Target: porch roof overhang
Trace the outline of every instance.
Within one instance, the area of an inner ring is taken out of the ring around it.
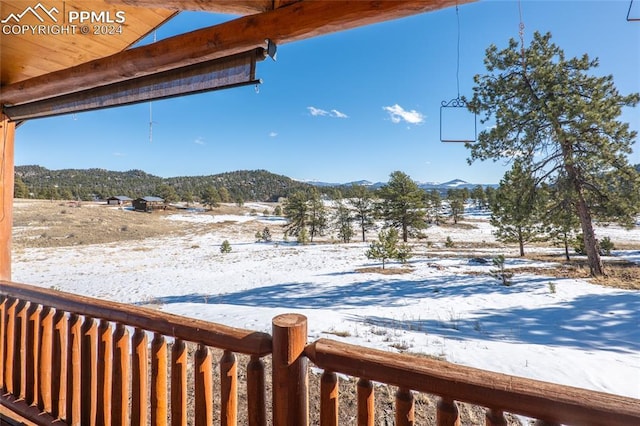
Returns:
[[[133,81],[137,79],[231,56],[256,49],[267,48],[267,39],[277,45],[466,3],[475,0],[360,0],[356,1],[338,0],[96,0],[88,1],[78,0],[4,1],[0,2],[0,18],[3,22],[0,37],[0,105],[7,107],[54,99],[75,93],[88,92],[100,87],[118,87],[118,83]],[[131,47],[139,40],[184,9],[229,14],[229,19],[217,25],[178,35],[145,46]],[[99,34],[112,25],[123,30],[120,34]],[[54,26],[77,26],[62,33],[53,31]],[[85,24],[80,21],[80,12],[85,12]],[[99,25],[93,26],[91,21],[98,21]]]

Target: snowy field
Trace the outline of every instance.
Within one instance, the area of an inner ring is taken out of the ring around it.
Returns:
[[[324,337],[391,351],[419,352],[439,356],[451,362],[514,375],[640,398],[640,292],[607,288],[576,279],[558,279],[544,276],[545,262],[508,258],[508,267],[530,266],[539,269],[539,274],[516,274],[510,287],[501,286],[489,274],[490,264],[479,264],[455,252],[429,251],[425,243],[415,250],[421,253],[410,260],[411,273],[396,275],[357,272],[358,269],[380,265],[365,258],[367,243],[299,245],[281,240],[280,219],[257,216],[217,216],[178,213],[167,220],[231,222],[262,221],[271,229],[275,241],[257,244],[251,233],[229,233],[220,228],[207,234],[73,248],[27,248],[14,254],[13,280],[130,304],[152,305],[163,311],[269,333],[273,316],[287,312],[303,313],[309,320],[309,341]],[[431,227],[425,232],[436,248],[449,235],[454,242],[494,243],[489,222],[476,217],[473,230]],[[616,241],[640,242],[640,228],[626,230],[610,227],[601,232]],[[516,254],[513,250],[477,247],[475,254],[489,259],[497,253]],[[619,251],[615,255],[640,263],[640,251]],[[218,247],[227,238],[233,251],[222,255]]]

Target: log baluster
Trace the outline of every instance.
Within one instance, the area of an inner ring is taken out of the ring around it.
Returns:
[[[152,341],[151,352],[151,426],[166,426],[168,418],[167,403],[167,376],[168,372],[167,357],[167,345],[165,337],[158,333],[154,333],[154,337]]]
[[[16,309],[16,340],[19,344],[19,349],[14,360],[17,380],[15,392],[17,393],[19,399],[25,400],[27,384],[27,362],[28,342],[29,338],[28,333],[28,309],[29,303],[22,299]]]
[[[415,410],[414,397],[410,389],[400,388],[396,391],[395,404],[395,422],[396,426],[413,426],[415,423]]]
[[[321,376],[320,385],[320,422],[321,426],[338,426],[338,379],[336,374],[331,371],[325,370]]]
[[[187,352],[185,343],[180,339],[176,339],[173,345],[171,353],[171,426],[186,426],[188,417],[187,408]]]
[[[51,413],[53,404],[52,399],[52,374],[53,352],[53,320],[54,312],[52,308],[47,306],[43,306],[40,315],[41,328],[40,351],[39,378],[40,389],[38,407],[47,413]]]
[[[68,348],[67,345],[67,337],[68,317],[65,311],[60,310],[56,310],[53,319],[52,360],[52,383],[51,387],[52,401],[52,415],[57,418],[64,418],[66,415],[66,407],[67,389],[66,385]]]
[[[486,426],[508,426],[502,410],[494,409],[488,409],[486,413],[486,423],[485,421]]]
[[[460,419],[458,410],[456,405],[454,401],[449,399],[441,398],[437,406],[436,417],[436,421],[438,426],[460,426]]]
[[[149,379],[149,368],[148,370],[149,357],[148,340],[146,332],[142,329],[136,328],[132,338],[132,369],[131,374],[132,378],[131,421],[131,425],[146,425],[148,422],[148,417]]]
[[[208,347],[203,345],[199,345],[197,350],[194,355],[194,369],[195,373],[194,382],[194,392],[195,396],[194,407],[195,426],[212,426],[213,422],[213,396],[212,363],[212,356]]]
[[[248,422],[249,426],[266,426],[266,398],[265,375],[264,363],[259,356],[252,355],[247,366],[247,378]]]
[[[19,301],[13,298],[7,298],[5,310],[5,338],[6,346],[4,352],[3,362],[0,368],[4,368],[4,389],[9,393],[14,395],[15,388],[14,367],[15,369],[14,360],[16,357],[15,351],[20,349],[17,341],[16,343],[16,308]]]
[[[357,383],[357,422],[358,426],[373,426],[375,419],[375,402],[373,385],[369,379],[360,378]]]
[[[98,353],[97,357],[98,361],[97,370],[97,423],[99,426],[111,424],[112,403],[111,405],[112,389],[113,357],[113,333],[111,325],[107,320],[100,320],[98,327]]]
[[[6,333],[6,315],[8,300],[5,296],[0,296],[0,392],[5,391],[5,380],[4,382],[5,369],[4,367],[6,362],[5,357]]]
[[[27,343],[26,364],[26,383],[27,385],[25,398],[28,404],[36,404],[39,399],[39,350],[39,346],[41,326],[40,321],[40,305],[31,302],[28,311]]]
[[[235,426],[237,423],[237,363],[235,355],[232,351],[225,350],[220,361],[221,389],[221,425],[226,426]]]
[[[85,317],[81,329],[81,423],[83,425],[92,426],[96,424],[97,414],[97,376],[96,372],[98,360],[97,359],[98,334],[97,327],[93,318],[89,317]]]
[[[129,376],[130,370],[129,366],[130,354],[130,343],[129,334],[126,328],[123,324],[118,323],[116,325],[113,337],[113,361],[112,416],[112,424],[115,426],[123,426],[129,424],[129,396],[130,392],[129,385]]]
[[[72,313],[69,317],[67,331],[68,356],[67,361],[67,392],[66,423],[73,426],[81,426],[81,387],[82,367],[81,360],[82,328],[82,317]]]

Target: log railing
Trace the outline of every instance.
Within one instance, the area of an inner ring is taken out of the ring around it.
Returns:
[[[151,309],[105,301],[13,283],[0,282],[0,390],[2,403],[29,420],[42,424],[58,419],[57,424],[82,425],[147,425],[186,425],[189,418],[196,419],[195,425],[213,425],[213,364],[211,348],[223,350],[219,361],[220,387],[220,425],[237,425],[238,381],[236,353],[250,355],[247,370],[247,388],[248,424],[254,426],[266,425],[264,365],[261,358],[271,353],[272,344],[270,335],[225,326],[164,313]],[[197,345],[192,361],[194,377],[191,384],[187,382],[187,342]],[[188,388],[193,389],[194,400],[192,413],[187,411]]]
[[[640,400],[500,374],[426,358],[380,351],[324,339],[307,344],[307,320],[303,315],[285,314],[273,319],[272,336],[176,316],[152,310],[0,281],[0,402],[22,416],[38,424],[63,424],[86,425],[167,425],[186,425],[189,418],[197,426],[213,424],[212,348],[220,348],[219,425],[237,425],[238,364],[234,353],[247,354],[247,425],[267,425],[267,404],[263,357],[272,354],[272,413],[274,426],[307,426],[309,422],[308,360],[324,371],[320,380],[320,426],[338,425],[340,411],[337,373],[357,378],[357,426],[375,425],[375,382],[395,386],[395,424],[399,426],[414,425],[414,392],[425,393],[440,397],[436,412],[438,426],[461,424],[455,401],[486,407],[486,426],[506,425],[505,412],[536,418],[539,425],[640,425]],[[197,344],[192,363],[194,378],[187,383],[187,341]],[[193,389],[193,411],[187,411],[187,387]]]

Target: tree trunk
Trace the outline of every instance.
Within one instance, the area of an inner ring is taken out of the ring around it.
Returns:
[[[568,236],[566,232],[563,235],[563,239],[565,251],[565,257],[567,261],[570,261],[569,248],[568,240]]]
[[[525,255],[524,250],[524,244],[522,230],[520,227],[518,230],[518,236],[519,248],[520,256],[522,257]]]
[[[580,219],[584,242],[586,252],[590,269],[590,274],[592,277],[605,276],[604,267],[600,257],[598,246],[593,227],[592,220],[588,207],[581,193],[578,192],[577,212]]]
[[[405,242],[405,244],[408,240],[408,228],[406,223],[403,223],[402,226],[402,234],[403,242]]]

